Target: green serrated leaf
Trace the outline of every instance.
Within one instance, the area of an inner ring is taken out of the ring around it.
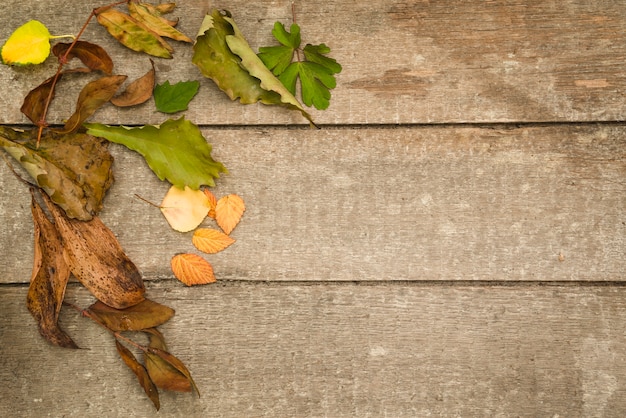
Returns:
[[[214,179],[219,177],[219,173],[227,173],[224,165],[214,160],[211,155],[212,148],[203,136],[198,126],[182,118],[175,120],[170,119],[159,126],[148,125],[136,128],[130,128],[122,126],[111,126],[95,123],[85,124],[88,134],[104,138],[112,142],[122,144],[142,155],[152,170],[160,180],[166,180],[183,190],[186,185],[193,189],[198,189],[202,185],[215,186]]]
[[[167,80],[162,84],[158,84],[154,89],[154,100],[158,111],[165,113],[175,113],[181,111],[187,110],[189,103],[198,92],[200,84],[198,81],[193,81],[179,82],[172,85]]]

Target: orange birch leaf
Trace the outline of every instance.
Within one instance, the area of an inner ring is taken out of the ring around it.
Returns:
[[[209,206],[208,217],[215,219],[216,216],[215,211],[217,200],[215,196],[210,190],[206,189],[203,190],[208,199]]]
[[[186,186],[184,190],[172,185],[160,205],[160,210],[172,228],[177,231],[182,232],[187,232],[194,229],[206,218],[209,208],[208,199],[204,192],[200,190],[194,190]]]
[[[233,194],[230,194],[219,199],[216,205],[216,220],[218,224],[226,234],[230,234],[239,222],[245,210],[245,205],[243,199],[237,195]]]
[[[200,251],[210,254],[214,254],[223,250],[236,241],[234,239],[218,230],[206,228],[200,228],[195,231],[192,240],[193,245]]]
[[[211,264],[199,255],[187,253],[175,255],[171,260],[171,267],[177,279],[188,286],[212,283],[216,281]]]

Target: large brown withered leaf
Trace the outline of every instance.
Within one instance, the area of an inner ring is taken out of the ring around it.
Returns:
[[[153,60],[150,60],[152,67],[146,74],[134,81],[119,95],[114,97],[110,100],[113,105],[120,107],[126,107],[140,104],[145,102],[152,96],[155,82],[155,72]]]
[[[177,358],[168,352],[163,335],[155,328],[146,330],[149,335],[150,341],[148,351],[144,352],[146,368],[153,382],[160,388],[167,390],[183,392],[191,392],[193,387],[200,397],[198,389],[193,380],[189,371],[183,363]]]
[[[70,218],[44,194],[42,194],[47,207],[54,219],[56,227],[63,241],[65,259],[72,273],[97,299],[110,306],[119,309],[123,309],[143,301],[145,289],[141,275],[134,263],[127,257],[115,236],[97,216],[93,217],[90,221],[81,221]]]
[[[117,350],[125,364],[134,372],[138,379],[140,384],[157,409],[157,412],[160,408],[160,404],[158,390],[156,386],[152,381],[145,367],[139,363],[131,351],[116,339],[116,346]]]
[[[84,121],[94,114],[96,110],[111,99],[122,84],[126,80],[127,76],[123,75],[112,75],[103,77],[89,83],[82,89],[78,99],[75,112],[70,116],[61,132],[66,133],[75,132],[81,126]]]
[[[70,276],[70,271],[63,257],[63,245],[60,237],[55,227],[47,217],[35,199],[33,193],[31,208],[34,224],[34,233],[35,237],[33,270],[27,298],[27,307],[33,317],[37,320],[40,334],[53,345],[69,348],[79,348],[74,342],[58,325],[58,319],[64,296],[67,283]]]
[[[0,146],[21,164],[40,187],[46,191],[53,201],[63,208],[69,217],[89,221],[102,207],[102,201],[113,180],[112,169],[113,159],[108,150],[108,142],[86,134],[58,134],[50,132],[45,133],[38,148],[36,144],[36,131],[20,132],[0,125]]]
[[[67,57],[68,61],[74,58],[78,58],[82,63],[90,69],[96,71],[98,70],[110,75],[113,70],[113,62],[108,53],[101,47],[95,44],[80,40],[75,43]],[[70,43],[57,43],[52,48],[52,53],[59,58],[63,56],[72,44]]]
[[[99,301],[91,305],[88,309],[91,313],[98,317],[108,328],[114,331],[139,331],[148,328],[153,328],[167,322],[174,314],[174,310],[171,308],[148,299],[146,299],[141,302],[125,309],[115,309]]]

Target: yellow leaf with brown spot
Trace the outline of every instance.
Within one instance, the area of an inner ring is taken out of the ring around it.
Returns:
[[[245,210],[245,205],[243,199],[237,195],[233,194],[230,194],[219,199],[216,205],[216,220],[218,224],[226,234],[230,234],[239,222]]]
[[[193,245],[199,250],[205,253],[214,254],[223,250],[235,242],[235,240],[229,236],[218,230],[206,228],[200,228],[195,231],[192,240]]]
[[[200,256],[195,254],[186,253],[184,254],[178,254],[173,257],[171,261],[171,267],[177,279],[188,286],[212,283],[216,281],[211,264]]]

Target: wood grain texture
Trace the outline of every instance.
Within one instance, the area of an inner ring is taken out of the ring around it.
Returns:
[[[626,130],[620,126],[560,126],[489,129],[472,127],[372,129],[227,129],[203,129],[204,134],[214,145],[214,153],[231,171],[218,182],[217,196],[235,192],[245,199],[248,210],[232,236],[238,241],[222,253],[207,257],[214,265],[218,279],[243,280],[373,281],[390,280],[463,280],[620,281],[626,279],[626,182]],[[106,200],[102,219],[118,236],[124,249],[148,279],[173,277],[168,264],[174,253],[192,251],[191,235],[172,231],[158,210],[133,197],[136,193],[158,204],[169,186],[158,181],[139,156],[115,145],[115,183]],[[0,230],[1,282],[28,282],[32,263],[32,228],[29,210],[30,197],[5,166],[0,166],[0,222],[9,226]]]
[[[149,286],[148,295],[177,309],[175,319],[161,328],[172,352],[187,363],[201,392],[201,399],[189,394],[163,394],[160,415],[176,417],[307,416],[356,417],[395,416],[516,416],[621,417],[626,413],[626,288],[538,286],[507,287],[423,286],[302,285],[228,284],[188,289],[176,284],[163,283]],[[156,413],[130,371],[119,361],[111,336],[71,311],[62,315],[63,326],[84,350],[74,351],[49,347],[39,336],[24,307],[25,287],[0,288],[0,321],[0,380],[4,385],[0,414],[4,416],[57,416],[74,417],[121,416],[151,417]],[[92,302],[86,292],[71,288],[67,299],[85,305]]]
[[[441,2],[376,0],[370,1],[349,0],[328,2],[294,1],[305,42],[325,43],[333,49],[332,55],[344,66],[328,112],[312,112],[318,124],[374,124],[407,123],[553,121],[617,121],[626,119],[626,10],[621,1],[601,0],[592,2],[528,0],[521,2],[500,1],[470,2],[460,0]],[[186,35],[195,36],[205,13],[212,8],[229,8],[253,48],[273,43],[270,33],[274,21],[291,22],[291,0],[249,2],[245,1],[200,1],[184,0],[174,14],[181,17],[180,28]],[[208,80],[203,80],[200,92],[186,113],[189,119],[201,124],[238,125],[307,124],[299,114],[261,105],[241,106],[233,103]],[[9,0],[0,19],[0,39],[6,39],[13,29],[28,18],[42,20],[55,33],[77,32],[92,8],[102,4],[93,0],[77,3],[65,0],[28,2]],[[50,58],[43,67],[13,69],[0,66],[0,85],[11,91],[0,98],[0,123],[27,122],[18,110],[26,93],[51,75],[56,67]],[[120,47],[97,24],[91,24],[84,39],[107,46],[114,60],[116,72],[137,78],[150,68],[148,58]],[[191,63],[191,46],[176,43],[175,60],[156,60],[157,82],[201,79],[200,73]],[[160,123],[165,119],[150,102],[139,109],[105,108],[93,116],[99,121],[109,123]],[[57,123],[70,116],[80,88],[64,82],[65,92],[56,101],[50,120]]]

